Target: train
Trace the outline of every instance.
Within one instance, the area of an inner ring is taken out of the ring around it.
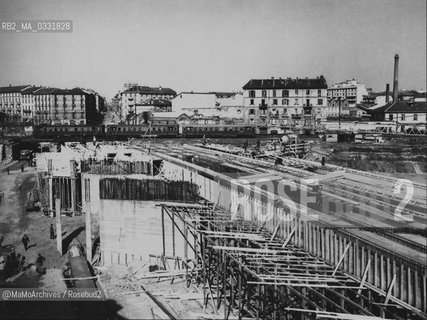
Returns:
[[[101,138],[121,138],[137,138],[148,137],[171,138],[180,137],[199,138],[204,137],[208,138],[223,137],[254,137],[257,133],[257,126],[249,124],[207,124],[203,125],[199,124],[179,124],[175,121],[154,121],[150,124],[131,125],[123,124],[99,125],[100,126],[90,125],[74,125],[70,124],[56,125],[37,125],[33,127],[33,137],[37,138],[58,139],[78,139],[91,138],[94,136]]]

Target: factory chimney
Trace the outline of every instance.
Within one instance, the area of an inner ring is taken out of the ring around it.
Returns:
[[[400,55],[396,54],[394,60],[394,75],[393,92],[393,102],[397,102],[398,100],[398,72],[399,56]]]
[[[390,85],[388,84],[386,84],[386,103],[389,103],[389,92],[390,94],[389,89],[390,91]]]

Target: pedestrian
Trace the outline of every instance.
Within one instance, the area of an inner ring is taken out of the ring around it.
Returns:
[[[39,253],[36,262],[36,271],[40,274],[38,275],[42,275],[46,273],[46,268],[43,268],[44,261],[47,259],[44,257]]]
[[[8,166],[6,169],[7,171],[8,176],[10,173],[10,168]]]
[[[52,223],[50,226],[50,239],[55,239],[55,236],[54,227]]]
[[[21,172],[24,172],[24,164],[21,164]]]
[[[2,246],[2,244],[4,240],[4,236],[3,235],[0,239],[0,249]]]
[[[23,238],[22,236],[22,241],[26,252],[27,250],[28,246],[27,248],[29,241],[30,243],[30,240],[27,234],[24,234]]]

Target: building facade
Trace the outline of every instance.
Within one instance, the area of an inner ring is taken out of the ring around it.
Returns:
[[[81,124],[98,124],[100,121],[100,110],[104,103],[104,99],[95,92],[78,88],[70,89],[64,89],[28,86],[10,86],[0,88],[0,109],[9,119],[15,122],[31,122],[35,124],[64,124],[68,123]]]
[[[21,121],[23,112],[22,94],[25,89],[31,88],[31,85],[18,86],[14,86],[10,85],[5,87],[0,87],[0,112],[4,113],[5,116],[9,121],[16,122]]]
[[[360,83],[356,80],[348,80],[344,82],[334,84],[327,90],[328,96],[328,102],[332,102],[338,100],[343,100],[347,101],[347,102],[350,107],[354,107],[362,102],[364,96],[368,95],[368,91],[365,84]]]
[[[199,123],[204,123],[208,124],[215,123],[219,124],[224,122],[233,123],[244,123],[247,119],[247,113],[243,104],[243,94],[238,92],[180,92],[172,101],[172,110],[179,114],[185,114],[190,117],[195,121]]]
[[[148,108],[152,103],[152,101],[157,101],[156,104],[158,106],[162,103],[158,101],[169,101],[173,99],[176,95],[175,91],[169,88],[156,87],[140,86],[134,86],[127,89],[119,94],[119,104],[122,120],[124,120],[128,117],[138,114],[138,109],[144,109]]]
[[[283,119],[302,119],[306,118],[315,119],[321,119],[325,118],[325,111],[327,104],[327,85],[325,77],[321,76],[314,79],[307,78],[303,79],[280,78],[278,79],[251,79],[243,88],[243,94],[244,106],[248,113],[248,123],[253,124],[258,123],[262,125],[279,125]]]

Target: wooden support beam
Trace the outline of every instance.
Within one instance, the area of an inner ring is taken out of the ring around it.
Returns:
[[[276,236],[278,231],[279,231],[279,230],[281,226],[280,222],[276,227],[271,237],[269,242],[272,242]]]
[[[396,279],[396,274],[394,274],[394,275],[389,286],[385,300],[384,305],[387,305],[391,297],[392,292]]]
[[[360,285],[360,286],[357,292],[357,296],[359,296],[367,278],[367,277],[369,270],[371,261],[371,257],[369,255],[368,260],[366,266],[363,273],[362,279]]]
[[[336,273],[346,254],[350,246],[350,241],[345,248],[344,251],[341,256],[332,274],[334,276]]]
[[[55,216],[56,224],[56,232],[57,236],[56,239],[57,245],[57,249],[60,253],[61,255],[63,254],[62,249],[62,235],[61,216],[61,201],[58,197],[55,201],[56,217]]]
[[[286,239],[282,246],[282,248],[285,248],[295,233],[296,229],[297,229],[297,225],[295,225],[291,232]]]

